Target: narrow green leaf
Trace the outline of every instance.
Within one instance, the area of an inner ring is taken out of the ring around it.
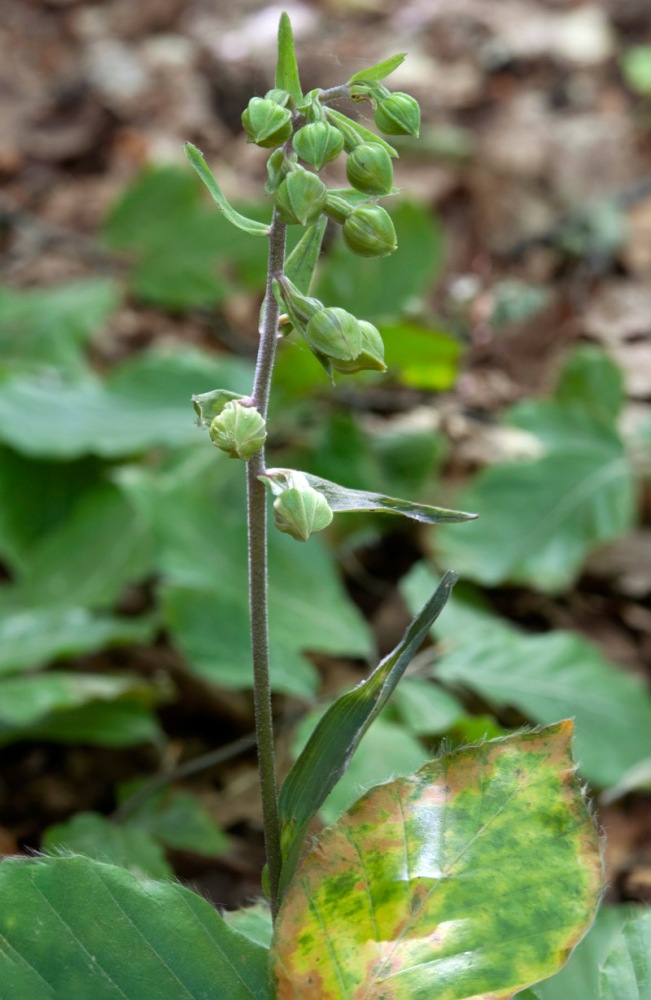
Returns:
[[[323,237],[327,224],[327,217],[323,214],[316,224],[309,227],[285,262],[284,273],[304,295],[309,293],[314,274],[319,258]]]
[[[430,506],[387,496],[377,493],[351,489],[311,474],[289,469],[267,469],[261,479],[276,494],[287,488],[287,484],[293,477],[301,476],[315,489],[323,495],[334,512],[372,511],[382,513],[395,513],[426,524],[433,524],[449,522],[462,522],[475,519],[477,515],[465,512]]]
[[[645,910],[625,925],[613,943],[602,970],[599,995],[599,1000],[647,1000],[651,995],[651,910]]]
[[[406,57],[406,53],[399,53],[368,68],[357,72],[349,79],[348,84],[352,85],[360,83],[368,83],[380,81],[388,76],[396,70],[404,61]]]
[[[146,830],[130,826],[119,826],[96,812],[78,813],[66,822],[50,826],[45,832],[42,845],[44,851],[59,854],[63,853],[77,854],[124,868],[137,875],[161,879],[173,877],[174,872],[165,857],[164,850]]]
[[[398,157],[397,151],[387,142],[382,137],[349,118],[345,115],[330,107],[326,107],[325,112],[330,123],[340,129],[348,146],[354,146],[360,143],[374,143],[383,146],[391,157]]]
[[[287,91],[298,106],[302,103],[303,97],[301,88],[290,19],[287,13],[283,12],[280,19],[278,33],[278,58],[275,79],[275,85],[277,89]]]
[[[199,150],[192,143],[186,143],[184,147],[187,158],[203,182],[220,210],[233,225],[251,235],[268,236],[270,231],[270,227],[244,216],[235,210],[228,202]]]
[[[281,889],[286,889],[293,875],[306,831],[311,820],[346,769],[364,733],[387,701],[428,632],[445,605],[456,579],[453,573],[448,572],[435,592],[410,625],[399,644],[378,666],[371,675],[354,689],[338,698],[321,719],[302,752],[283,782],[279,797],[279,811],[281,823],[284,861],[281,876]]]
[[[354,996],[450,1000],[502,1000],[558,970],[591,924],[603,886],[598,837],[575,775],[571,752],[572,722],[566,721],[548,728],[457,750],[425,765],[417,774],[373,788],[336,823],[325,829],[298,869],[278,913],[271,953],[279,1000],[317,995],[323,1000]]]
[[[79,857],[62,858],[10,859],[0,865],[0,978],[3,1000],[155,1000],[214,1000],[217,995],[229,1000],[272,1000],[268,982],[267,951],[229,927],[206,900],[175,883],[143,880],[120,868]]]

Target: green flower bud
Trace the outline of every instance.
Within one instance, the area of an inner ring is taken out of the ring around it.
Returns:
[[[242,122],[249,140],[264,148],[270,148],[281,145],[289,139],[292,133],[292,115],[289,109],[282,107],[273,100],[255,97],[250,100],[247,108],[242,115]]]
[[[338,359],[346,361],[351,361],[358,356],[362,348],[362,334],[359,323],[355,317],[344,309],[337,307],[323,308],[311,318],[303,334],[307,344],[313,352],[331,359]]]
[[[384,99],[379,101],[375,114],[375,122],[380,131],[388,135],[410,135],[418,137],[420,126],[420,109],[417,101],[408,94],[400,92],[394,92]]]
[[[337,371],[344,374],[352,374],[363,370],[386,371],[386,365],[384,361],[384,345],[380,333],[374,325],[367,321],[359,320],[358,323],[362,333],[362,348],[357,357],[350,361],[332,359],[332,367]]]
[[[344,223],[342,230],[345,243],[356,254],[365,257],[382,257],[391,254],[397,247],[397,240],[395,230],[390,216],[383,208],[377,205],[362,205],[352,211]]]
[[[275,500],[273,505],[275,523],[279,530],[290,535],[297,540],[306,542],[312,533],[322,530],[330,524],[333,519],[333,513],[323,495],[311,487],[305,484],[300,487],[293,487],[282,492]]]
[[[300,158],[318,171],[326,164],[334,160],[342,152],[344,145],[344,137],[336,127],[327,124],[324,120],[305,125],[295,133],[293,140],[293,146]]]
[[[297,156],[292,151],[288,156],[283,149],[275,149],[271,154],[267,162],[267,171],[268,179],[264,186],[268,194],[273,194],[278,188],[292,168],[292,164],[296,162]]]
[[[301,168],[297,168],[289,174],[276,191],[275,198],[276,207],[281,220],[287,224],[299,224],[305,226],[315,223],[325,208],[327,197],[327,189],[323,183],[317,175]]]
[[[346,167],[347,176],[351,185],[358,190],[370,195],[386,195],[393,189],[393,169],[390,155],[380,144],[364,143],[356,147],[348,156]]]
[[[298,330],[303,330],[313,316],[324,308],[322,303],[319,299],[303,295],[290,279],[283,275],[277,281],[277,286],[280,290],[281,295],[292,323]]]
[[[291,96],[288,91],[277,88],[273,88],[265,94],[265,100],[270,100],[282,107],[286,106]]]
[[[353,210],[353,207],[343,198],[329,192],[326,199],[325,212],[340,225],[344,223]]]
[[[213,419],[209,431],[212,442],[231,457],[247,461],[263,447],[266,437],[266,427],[264,419],[257,409],[241,405],[237,402],[228,402],[224,407],[221,413]]]

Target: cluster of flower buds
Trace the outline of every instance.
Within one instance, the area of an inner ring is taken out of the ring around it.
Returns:
[[[344,309],[337,307],[325,307],[319,299],[303,295],[285,275],[278,279],[278,289],[292,325],[301,335],[312,352],[331,377],[334,371],[349,374],[365,370],[385,371],[383,340],[377,328],[369,322],[360,320]]]
[[[318,89],[307,94],[299,106],[287,90],[272,89],[263,98],[253,97],[242,117],[249,141],[273,150],[267,164],[267,192],[273,196],[278,215],[285,224],[307,226],[314,224],[324,212],[341,226],[345,243],[353,253],[366,257],[382,257],[391,254],[397,247],[396,233],[390,216],[375,200],[394,193],[392,158],[397,152],[380,137],[323,103],[326,93]],[[355,100],[370,99],[375,109],[375,120],[379,130],[388,135],[418,135],[420,120],[419,104],[409,95],[390,91],[377,82],[366,84],[362,82],[348,88]],[[317,173],[345,151],[347,155],[346,172],[352,191],[329,192]],[[359,199],[364,194],[369,200]]]

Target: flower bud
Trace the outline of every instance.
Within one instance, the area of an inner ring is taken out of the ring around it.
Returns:
[[[359,320],[358,323],[362,333],[362,347],[360,353],[352,360],[348,361],[344,360],[332,359],[332,367],[337,371],[344,374],[352,374],[363,370],[386,371],[386,365],[384,361],[384,345],[380,333],[374,325],[367,321]]]
[[[410,135],[418,137],[420,126],[420,109],[417,101],[408,94],[400,92],[394,92],[384,99],[379,101],[375,114],[375,122],[380,131],[388,135]]]
[[[345,199],[328,191],[325,209],[326,214],[339,224],[343,224],[346,220],[353,210],[353,206],[348,203]]]
[[[339,307],[323,308],[313,316],[308,323],[303,335],[310,349],[318,355],[323,355],[331,359],[338,359],[351,362],[360,352],[362,348],[362,334],[359,323],[352,314]]]
[[[391,254],[397,247],[397,240],[395,230],[390,216],[383,208],[377,205],[361,205],[352,211],[344,223],[342,229],[344,240],[350,250],[363,257],[382,257]]]
[[[277,280],[277,285],[293,326],[302,331],[316,313],[323,310],[323,304],[319,299],[303,295],[290,279],[283,275]]]
[[[242,115],[242,122],[248,137],[249,141],[265,148],[270,148],[281,145],[290,138],[292,131],[292,115],[289,109],[282,107],[273,100],[255,97],[250,100],[247,108]]]
[[[347,176],[351,185],[358,190],[370,195],[386,195],[393,189],[393,169],[390,155],[380,144],[362,143],[355,148],[348,156],[346,167]]]
[[[291,152],[288,156],[283,148],[273,150],[267,162],[267,171],[268,179],[264,186],[268,194],[273,194],[278,188],[292,168],[292,164],[297,160],[296,154]]]
[[[237,400],[245,399],[244,395],[225,389],[217,389],[206,393],[193,395],[192,400],[195,411],[198,417],[198,423],[203,426],[209,426],[214,418],[220,414],[228,403]]]
[[[287,224],[299,224],[305,226],[315,223],[318,219],[325,207],[327,198],[327,189],[317,175],[301,168],[291,172],[281,184],[275,195],[276,207],[281,220]]]
[[[333,513],[323,495],[308,485],[283,490],[273,503],[275,523],[279,530],[290,535],[297,540],[306,542],[312,533],[322,530],[330,524],[333,519]]]
[[[342,152],[344,145],[344,138],[339,130],[323,121],[307,124],[296,132],[293,139],[293,145],[300,158],[318,171],[326,164],[334,160]]]
[[[264,419],[257,409],[241,405],[237,402],[229,402],[224,407],[221,413],[213,419],[209,431],[212,442],[231,457],[247,461],[263,447],[266,437],[266,427]]]

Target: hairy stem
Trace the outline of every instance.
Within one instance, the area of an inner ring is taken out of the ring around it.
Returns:
[[[270,906],[274,918],[278,910],[280,872],[282,864],[275,766],[275,754],[269,666],[267,542],[266,491],[258,477],[266,468],[263,448],[247,462],[247,510],[248,532],[249,599],[254,687],[255,722],[266,856],[268,868]],[[279,308],[272,291],[272,280],[283,272],[286,229],[274,212],[270,234],[267,281],[252,397],[260,413],[266,417],[277,338]]]

